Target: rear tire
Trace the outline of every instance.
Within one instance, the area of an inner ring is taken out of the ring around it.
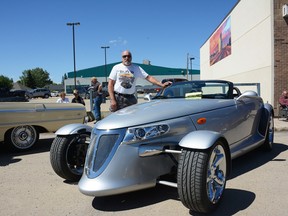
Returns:
[[[67,180],[74,181],[79,181],[83,173],[86,154],[90,140],[90,134],[79,134],[77,135],[57,136],[53,141],[51,146],[50,153],[50,162],[55,173],[59,176]]]
[[[217,208],[219,204],[222,199],[226,184],[227,166],[227,158],[225,148],[225,146],[222,141],[218,140],[208,151],[202,151],[186,149],[182,151],[180,158],[178,167],[177,180],[179,197],[183,204],[185,206],[192,211],[196,212],[205,213],[211,212]]]
[[[266,151],[272,151],[273,147],[274,139],[274,121],[273,114],[270,114],[269,116],[267,128],[265,138],[265,140],[262,146],[263,150]]]

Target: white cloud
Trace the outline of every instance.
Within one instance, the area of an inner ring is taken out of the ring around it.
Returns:
[[[125,45],[129,42],[127,40],[123,39],[120,37],[116,38],[118,39],[110,40],[109,43],[115,46],[120,45]]]

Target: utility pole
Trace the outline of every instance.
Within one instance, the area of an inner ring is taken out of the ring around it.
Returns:
[[[192,67],[192,60],[196,59],[193,57],[190,58],[190,62],[191,74],[191,82],[192,80],[192,73],[193,75],[192,70],[193,72]]]
[[[189,69],[189,53],[187,53],[187,66],[186,75],[188,81]]]
[[[106,64],[107,66],[106,57],[106,49],[111,48],[108,46],[103,46],[100,48],[104,49],[105,61],[105,67],[104,65],[105,69],[105,85],[107,85],[107,68]]]
[[[75,22],[77,23],[67,23],[68,26],[72,26],[73,38],[73,52],[74,68],[74,89],[76,89],[76,65],[75,50],[75,37],[74,26],[76,25],[80,25],[80,22]]]

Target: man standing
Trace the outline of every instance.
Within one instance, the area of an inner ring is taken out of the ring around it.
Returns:
[[[288,94],[287,90],[284,90],[281,95],[279,99],[279,101],[280,105],[284,107],[288,107]]]
[[[96,77],[92,77],[91,80],[91,87],[90,85],[89,90],[92,90],[92,96],[94,105],[93,112],[96,121],[102,120],[101,119],[101,112],[102,94],[102,87],[100,83],[101,82],[98,82]]]
[[[74,89],[73,92],[74,98],[72,99],[72,103],[80,103],[84,105],[85,107],[85,103],[84,100],[79,94],[78,90],[76,89]]]
[[[110,110],[113,112],[123,108],[137,103],[137,98],[135,97],[136,85],[136,79],[139,78],[145,79],[153,84],[157,85],[164,88],[172,83],[168,82],[163,83],[163,84],[153,77],[148,74],[139,66],[132,63],[132,53],[128,50],[122,51],[122,63],[117,64],[113,67],[109,76],[108,89],[109,94],[110,98]]]

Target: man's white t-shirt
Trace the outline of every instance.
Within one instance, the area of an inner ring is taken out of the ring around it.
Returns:
[[[133,64],[126,66],[122,63],[121,63],[119,64],[118,64],[113,67],[109,76],[109,80],[110,79],[115,81],[114,90],[116,92],[123,94],[134,94],[136,90],[136,80],[137,78],[141,78],[145,79],[148,75],[140,66]]]

